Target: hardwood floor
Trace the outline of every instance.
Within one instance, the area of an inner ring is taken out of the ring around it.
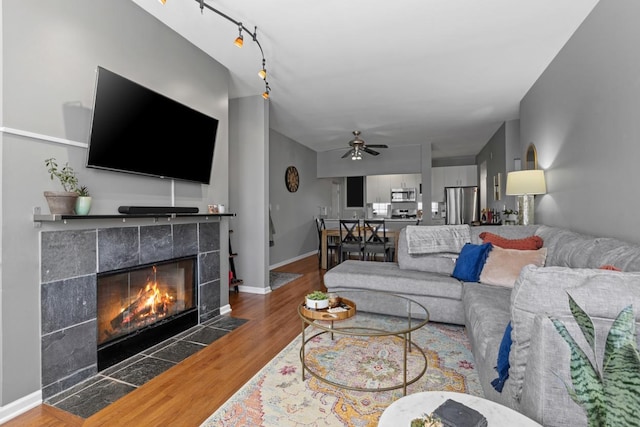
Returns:
[[[242,326],[211,344],[202,350],[85,420],[47,405],[41,405],[2,425],[7,427],[22,426],[44,426],[48,427],[71,426],[198,426],[301,332],[301,322],[296,312],[297,306],[311,290],[324,289],[323,279],[324,271],[318,268],[318,258],[314,255],[304,259],[276,269],[276,270],[304,274],[301,278],[266,295],[230,293],[231,316],[251,320]]]

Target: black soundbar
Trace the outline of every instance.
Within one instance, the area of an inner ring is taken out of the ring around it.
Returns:
[[[118,212],[124,214],[194,214],[199,212],[199,207],[181,207],[159,206],[121,206],[118,208]]]

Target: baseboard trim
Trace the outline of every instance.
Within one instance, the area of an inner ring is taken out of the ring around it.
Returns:
[[[268,285],[266,288],[262,288],[254,287],[250,286],[240,285],[238,290],[243,293],[247,293],[265,295],[271,292],[271,289]]]
[[[4,406],[0,406],[0,424],[2,424],[41,404],[42,404],[42,391],[39,390],[35,392],[23,397]]]
[[[312,255],[316,255],[318,251],[312,251],[295,257],[272,265],[270,265],[269,269],[271,270],[291,263],[308,257]]]
[[[230,313],[232,310],[230,305],[228,304],[223,306],[220,309],[220,315],[224,315]]]

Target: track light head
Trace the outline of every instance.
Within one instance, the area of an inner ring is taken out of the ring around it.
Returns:
[[[238,28],[239,26],[239,36],[235,39],[234,44],[236,46],[239,48],[242,48],[243,46],[242,24],[243,23],[239,23]]]
[[[160,3],[164,5],[165,5],[167,0],[159,0]]]
[[[268,83],[266,83],[265,91],[263,92],[262,97],[266,100],[268,100],[270,95],[270,88]]]
[[[264,58],[263,57],[262,64],[262,68],[259,72],[258,74],[260,78],[262,78],[264,81],[266,78],[267,74],[265,62],[266,62]]]

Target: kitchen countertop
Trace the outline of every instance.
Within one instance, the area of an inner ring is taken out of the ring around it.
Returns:
[[[418,220],[415,218],[392,218],[378,217],[374,217],[372,218],[367,218],[372,220],[383,219],[387,222],[407,222],[414,223]],[[325,222],[330,221],[338,221],[341,219],[335,218],[325,218]],[[351,218],[343,218],[346,219],[353,219]]]

